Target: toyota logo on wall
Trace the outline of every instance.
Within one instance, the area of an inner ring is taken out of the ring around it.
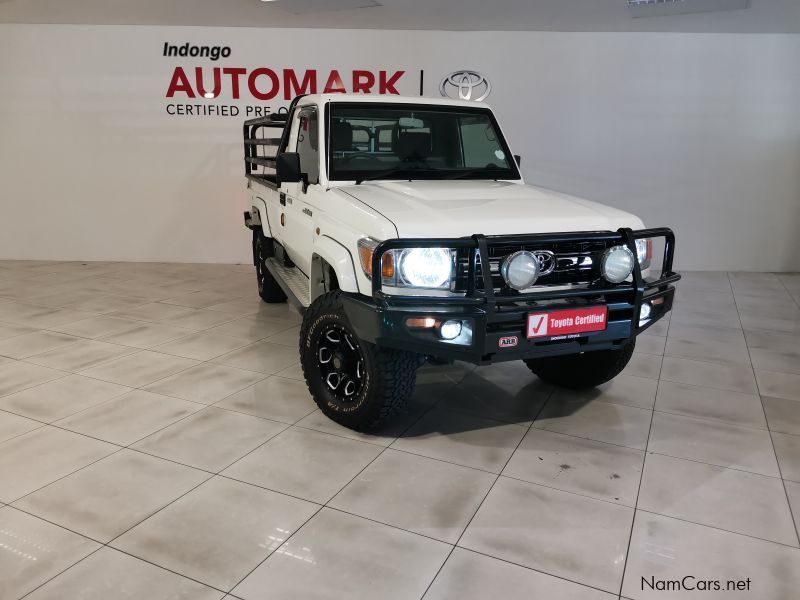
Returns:
[[[488,97],[491,91],[491,85],[487,79],[481,74],[475,71],[465,70],[452,73],[444,78],[440,85],[440,91],[442,96],[454,99],[481,101]]]

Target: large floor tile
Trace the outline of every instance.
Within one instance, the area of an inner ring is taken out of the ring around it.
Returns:
[[[690,326],[686,325],[673,324],[670,329],[665,351],[665,355],[675,357],[710,362],[735,365],[750,366],[750,358],[743,333],[740,328],[725,328],[694,325]]]
[[[117,548],[180,574],[223,590],[229,590],[276,549],[295,531],[318,510],[317,505],[249,485],[218,477],[214,477],[123,535],[111,544]]]
[[[643,451],[533,428],[527,434],[502,473],[514,478],[629,506],[635,506],[644,459]]]
[[[657,399],[655,407],[657,411],[713,420],[748,427],[767,428],[761,401],[758,395],[742,393],[669,381],[660,381],[658,388]]]
[[[206,473],[137,452],[123,450],[92,464],[17,501],[14,506],[54,523],[103,543],[110,541],[199,484],[210,476]]]
[[[232,296],[229,292],[211,291],[195,291],[189,293],[183,294],[163,300],[163,303],[172,304],[196,308],[202,308],[218,304],[221,302],[232,300]]]
[[[264,375],[257,373],[209,363],[203,363],[151,384],[145,388],[149,391],[205,404],[211,404],[223,399],[263,379]]]
[[[800,552],[796,549],[746,536],[639,511],[636,516],[622,591],[624,596],[633,600],[662,600],[666,594],[690,600],[713,599],[750,598],[754,600],[794,600],[800,585]],[[643,583],[643,579],[651,583],[681,580],[687,576],[693,576],[695,584],[698,580],[719,580],[724,588],[720,591],[693,590],[669,593],[658,589],[652,589]],[[750,579],[750,592],[724,590],[727,581],[742,581]]]
[[[760,393],[765,396],[770,396],[800,401],[800,374],[776,372],[760,370],[756,370],[756,376]]]
[[[208,330],[209,333],[215,333],[242,339],[253,342],[275,335],[288,329],[293,329],[292,324],[281,320],[260,318],[256,316],[246,316],[214,327]],[[296,336],[294,341],[297,342]]]
[[[66,376],[67,374],[63,372],[38,366],[23,362],[15,361],[1,364],[0,365],[0,397],[20,391],[46,382]]]
[[[143,351],[107,362],[82,372],[86,376],[133,387],[141,387],[189,368],[196,365],[198,361],[149,351]]]
[[[773,433],[772,438],[780,467],[782,478],[800,483],[800,436],[789,435],[777,433]]]
[[[133,445],[133,448],[187,465],[213,472],[217,472],[230,465],[261,444],[284,429],[287,425],[231,411],[209,407],[147,437]]]
[[[31,333],[10,338],[0,341],[0,356],[4,356],[10,358],[21,359],[62,347],[75,343],[79,338],[60,333],[48,331],[38,331]]]
[[[103,336],[99,339],[106,342],[143,349],[150,349],[169,341],[184,337],[192,332],[192,330],[172,326],[161,323],[131,322],[136,324]]]
[[[127,318],[144,321],[168,321],[173,322],[176,318],[194,311],[190,308],[157,302],[153,302],[134,307],[130,307],[113,312],[111,316]]]
[[[705,326],[736,329],[741,327],[741,323],[738,312],[734,306],[721,307],[713,305],[685,305],[678,302],[672,310],[671,325]]]
[[[556,432],[643,450],[647,443],[652,411],[623,405],[581,399],[573,400],[560,400],[554,396],[546,405],[534,423],[533,427]]]
[[[770,431],[800,435],[800,398],[793,400],[763,396],[762,400]]]
[[[249,344],[246,340],[216,333],[201,331],[156,347],[154,351],[193,359],[206,361]]]
[[[459,542],[460,546],[606,591],[617,594],[621,582],[634,509],[528,483],[501,477],[492,489]]]
[[[189,415],[202,409],[204,405],[139,390],[135,390],[56,422],[59,427],[104,440],[116,444],[125,446],[137,441]]]
[[[54,328],[54,330],[66,334],[83,338],[95,339],[110,335],[137,326],[139,322],[129,319],[101,315],[78,321],[73,322]]]
[[[453,391],[445,395],[444,404],[447,408],[487,418],[528,426],[538,413],[552,392],[553,387],[543,382],[531,373],[521,360],[484,367],[478,367],[463,379]]]
[[[379,446],[301,428],[292,428],[284,431],[225,470],[223,475],[319,503],[326,503],[382,451]],[[252,419],[256,417],[239,416]]]
[[[749,330],[745,332],[753,366],[757,369],[800,374],[800,333],[786,333],[770,331]]]
[[[261,341],[252,344],[215,358],[215,362],[238,368],[269,374],[273,374],[292,365],[298,360],[297,353],[290,351],[284,346]]]
[[[497,473],[501,471],[519,443],[525,433],[525,429],[514,424],[486,419],[468,414],[442,409],[434,409],[426,414],[402,436],[392,444],[393,448],[454,463]]]
[[[134,348],[92,340],[85,340],[81,339],[75,343],[30,357],[27,361],[38,365],[69,372],[79,372],[108,361],[137,352]]]
[[[648,409],[652,409],[654,404],[658,385],[658,380],[643,377],[639,377],[622,374],[610,381],[594,388],[586,390],[571,390],[564,388],[556,388],[551,397],[551,402],[582,400],[587,403],[592,402],[606,402]]]
[[[786,307],[787,308],[766,310],[762,309],[740,310],[740,314],[742,326],[746,329],[773,331],[781,333],[790,332],[795,334],[800,333],[800,308],[796,308]]]
[[[485,600],[489,598],[500,598],[504,600],[530,600],[534,598],[546,598],[562,600],[614,600],[616,596],[559,578],[456,547],[424,597],[424,600]]]
[[[295,423],[315,410],[316,406],[304,381],[299,381],[277,376],[271,376],[224,399],[217,403],[218,406],[244,413],[287,423]]]
[[[800,483],[791,481],[785,481],[785,487],[788,499],[791,507],[792,513],[794,516],[800,515]]]
[[[450,551],[449,545],[354,516],[323,508],[320,513],[316,515],[232,591],[236,596],[249,600],[261,600],[266,589],[274,598],[338,598],[352,600],[404,600],[421,598]]]
[[[37,421],[4,411],[0,411],[0,443],[8,440],[43,426],[43,424]]]
[[[359,432],[345,427],[333,421],[317,409],[296,423],[298,427],[305,428],[338,436],[382,446],[388,446],[392,443],[430,408],[430,404],[413,404],[408,412],[397,415],[387,423],[375,430],[368,432]]]
[[[0,581],[0,596],[5,600],[14,600],[23,596],[98,549],[100,545],[84,537],[56,526],[7,506],[0,508]]]
[[[106,401],[130,391],[128,387],[76,375],[70,375],[0,398],[0,409],[42,421],[51,422],[65,417]]]
[[[169,320],[169,323],[176,326],[189,329],[196,331],[206,330],[213,327],[233,320],[240,316],[239,314],[222,312],[204,309],[199,309],[183,314]]]
[[[656,412],[654,416],[648,451],[680,458],[699,461],[719,466],[738,469],[775,477],[779,475],[770,435],[768,431],[742,427],[700,419]]]
[[[294,348],[298,347],[299,343],[299,338],[300,326],[295,326],[290,328],[269,336],[264,340],[272,343],[279,344]]]
[[[6,323],[0,323],[0,340],[5,340],[9,338],[24,335],[37,331],[33,328],[22,325]]]
[[[798,540],[781,479],[654,454],[647,457],[637,508],[644,510],[798,547]]]
[[[664,360],[660,379],[676,382],[744,393],[757,394],[758,392],[752,369],[748,366],[740,366],[728,365],[677,358],[666,356]]]
[[[457,541],[495,480],[495,476],[484,472],[427,458],[388,449],[360,474],[330,502],[330,506],[355,514],[451,543]]]
[[[623,371],[625,375],[658,380],[660,374],[662,363],[664,357],[660,355],[653,355],[638,351],[636,351]]]
[[[108,455],[118,450],[117,446],[49,426],[39,428],[0,444],[0,501],[9,503]]]
[[[64,600],[68,598],[84,600],[135,600],[150,599],[187,600],[219,600],[222,594],[218,591],[108,547],[104,547],[32,593],[26,600]]]

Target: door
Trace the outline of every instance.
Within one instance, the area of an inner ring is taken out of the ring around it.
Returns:
[[[298,151],[303,181],[296,183],[286,183],[281,185],[280,191],[285,201],[284,212],[283,243],[295,265],[309,277],[314,230],[313,208],[309,203],[309,196],[319,192],[320,158],[320,121],[316,107],[305,107],[296,111],[292,126],[292,134],[290,138],[288,151]]]

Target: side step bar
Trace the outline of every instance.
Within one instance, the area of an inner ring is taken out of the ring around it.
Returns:
[[[310,285],[309,280],[298,268],[288,268],[284,266],[276,258],[272,257],[266,259],[265,264],[267,268],[276,280],[286,295],[288,300],[298,308],[302,313],[310,304]]]

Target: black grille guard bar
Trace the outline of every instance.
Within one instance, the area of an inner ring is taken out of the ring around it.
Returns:
[[[497,304],[603,295],[608,297],[629,296],[637,309],[646,293],[656,288],[664,291],[668,285],[680,280],[681,276],[672,270],[675,241],[674,233],[668,228],[656,228],[637,230],[622,228],[614,232],[606,231],[557,233],[497,236],[485,236],[481,234],[460,238],[414,238],[390,239],[382,242],[375,248],[372,258],[372,294],[375,299],[401,304],[453,304],[484,305],[488,314],[494,314]],[[490,268],[482,268],[483,290],[475,288],[476,259],[478,254],[488,257],[488,246],[496,243],[505,245],[548,244],[567,242],[594,241],[616,242],[625,245],[637,256],[635,239],[664,237],[665,241],[661,278],[654,280],[644,280],[638,260],[634,261],[633,281],[617,285],[606,283],[604,287],[596,287],[592,284],[587,288],[560,290],[539,290],[523,294],[497,296],[494,291]],[[469,249],[467,288],[464,296],[424,296],[385,294],[382,290],[381,266],[383,254],[390,250],[419,247],[436,248]]]

